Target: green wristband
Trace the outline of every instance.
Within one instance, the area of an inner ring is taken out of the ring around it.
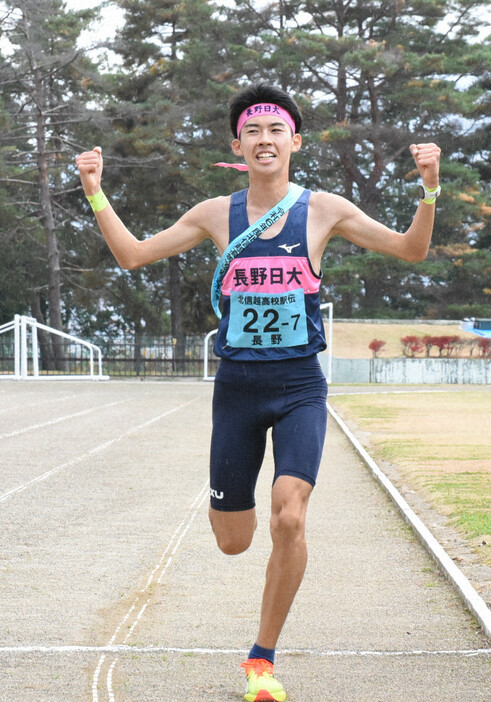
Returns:
[[[95,195],[91,196],[87,196],[87,200],[88,200],[91,206],[94,213],[96,213],[104,209],[109,203],[105,195],[101,189]]]
[[[436,201],[436,194],[435,197],[422,199],[425,204],[434,204]],[[429,193],[437,193],[438,189],[438,186],[434,188],[426,188],[426,192]]]

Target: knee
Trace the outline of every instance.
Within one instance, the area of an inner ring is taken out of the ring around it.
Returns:
[[[272,539],[274,546],[280,547],[305,546],[305,526],[308,504],[312,488],[310,484],[298,478],[287,476],[280,476],[274,484],[272,498],[272,510],[270,526]]]
[[[305,519],[303,514],[294,509],[288,508],[288,506],[284,506],[277,512],[272,515],[270,525],[273,543],[278,544],[284,542],[291,545],[305,541]]]
[[[231,534],[217,534],[215,531],[215,536],[218,547],[225,555],[238,555],[246,551],[250,546],[252,539],[241,537],[235,537]]]
[[[210,509],[209,516],[213,532],[215,536],[218,547],[225,555],[237,555],[247,550],[251,544],[257,523],[254,510],[249,511],[244,517],[244,513],[228,513],[220,512]]]

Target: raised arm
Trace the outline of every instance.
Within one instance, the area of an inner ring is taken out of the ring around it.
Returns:
[[[435,203],[428,204],[420,200],[415,216],[408,230],[404,233],[399,233],[391,229],[371,218],[354,205],[342,198],[337,198],[336,208],[339,215],[330,235],[339,235],[364,248],[389,254],[408,261],[421,261],[426,257],[432,236],[435,212]],[[410,149],[425,187],[429,190],[437,188],[439,181],[439,171],[440,149],[435,143],[411,145]]]
[[[191,209],[172,226],[145,240],[139,240],[129,231],[102,194],[101,183],[103,161],[100,146],[90,151],[80,154],[76,160],[85,194],[90,198],[96,195],[95,215],[102,234],[120,266],[127,269],[134,269],[144,265],[191,249],[210,235],[207,225],[213,208],[212,201],[207,201]]]

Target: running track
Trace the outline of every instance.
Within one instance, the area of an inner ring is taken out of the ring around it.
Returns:
[[[207,521],[207,472],[212,385],[201,382],[102,382],[1,383],[0,387],[0,702],[122,702],[242,700],[243,679],[239,664],[254,639],[266,561],[269,552],[268,513],[272,464],[268,454],[258,488],[259,527],[252,548],[244,555],[230,559],[217,551]],[[308,535],[310,559],[306,577],[281,637],[277,673],[287,689],[289,702],[413,701],[472,702],[488,700],[489,645],[453,589],[441,575],[332,419],[319,481],[311,502]]]

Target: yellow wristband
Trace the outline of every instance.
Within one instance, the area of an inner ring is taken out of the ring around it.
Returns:
[[[87,196],[87,199],[91,205],[92,209],[95,213],[100,211],[104,209],[109,203],[105,195],[101,189],[99,192],[92,196]]]
[[[423,199],[424,204],[434,204],[436,200],[436,194],[435,196],[435,197],[431,197]],[[426,192],[429,193],[437,193],[438,190],[438,186],[434,188],[426,188]]]

